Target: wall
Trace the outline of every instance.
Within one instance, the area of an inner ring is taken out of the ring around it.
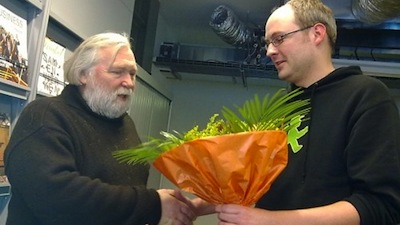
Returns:
[[[111,1],[107,0],[70,0],[66,1],[54,0],[52,2],[50,15],[80,37],[85,38],[94,34],[106,31],[124,32],[130,35],[132,16],[133,16],[134,0],[115,0]]]
[[[172,95],[169,91],[165,89],[151,76],[140,67],[137,75],[138,75],[134,91],[134,97],[132,98],[131,105],[129,112],[130,115],[134,121],[140,138],[143,142],[148,140],[151,137],[160,137],[160,131],[167,131],[169,122],[171,97]],[[158,189],[160,185],[161,174],[152,167],[150,169],[150,175],[148,181],[148,187],[151,188]]]

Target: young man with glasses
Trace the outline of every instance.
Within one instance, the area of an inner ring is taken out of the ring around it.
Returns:
[[[364,75],[358,66],[335,69],[331,57],[336,39],[336,25],[332,11],[318,0],[292,0],[272,13],[266,24],[266,49],[278,72],[280,78],[305,91],[301,98],[311,98],[311,111],[308,119],[301,126],[308,126],[308,132],[300,141],[302,148],[297,154],[289,150],[289,161],[287,167],[274,183],[271,188],[259,201],[254,208],[235,205],[220,205],[216,208],[221,225],[231,224],[244,225],[294,224],[299,225],[391,225],[400,224],[400,122],[398,110],[386,86],[374,78]]]

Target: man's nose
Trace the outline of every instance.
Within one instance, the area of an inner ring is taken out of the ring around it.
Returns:
[[[276,48],[271,42],[271,45],[270,43],[266,49],[266,56],[270,57],[274,54],[276,54],[277,50],[276,52]]]
[[[123,80],[122,81],[122,86],[126,88],[133,89],[135,85],[135,76],[133,76],[128,73],[127,73],[122,76]]]

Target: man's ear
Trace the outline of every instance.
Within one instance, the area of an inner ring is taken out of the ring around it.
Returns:
[[[89,73],[91,72],[86,71],[82,71],[84,72],[81,72],[79,79],[81,85],[83,85],[87,84],[88,79],[88,75],[89,77],[90,75]]]
[[[323,42],[327,35],[326,30],[326,29],[325,25],[321,23],[318,23],[313,26],[313,30],[314,40],[317,45],[318,45],[322,42]]]

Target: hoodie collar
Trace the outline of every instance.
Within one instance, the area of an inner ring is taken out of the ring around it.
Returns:
[[[321,86],[336,82],[336,81],[341,80],[349,76],[360,75],[362,75],[362,72],[360,67],[358,66],[351,66],[347,67],[344,67],[338,68],[333,71],[329,74],[320,80],[311,85],[307,88],[304,89],[313,89],[317,86]]]

